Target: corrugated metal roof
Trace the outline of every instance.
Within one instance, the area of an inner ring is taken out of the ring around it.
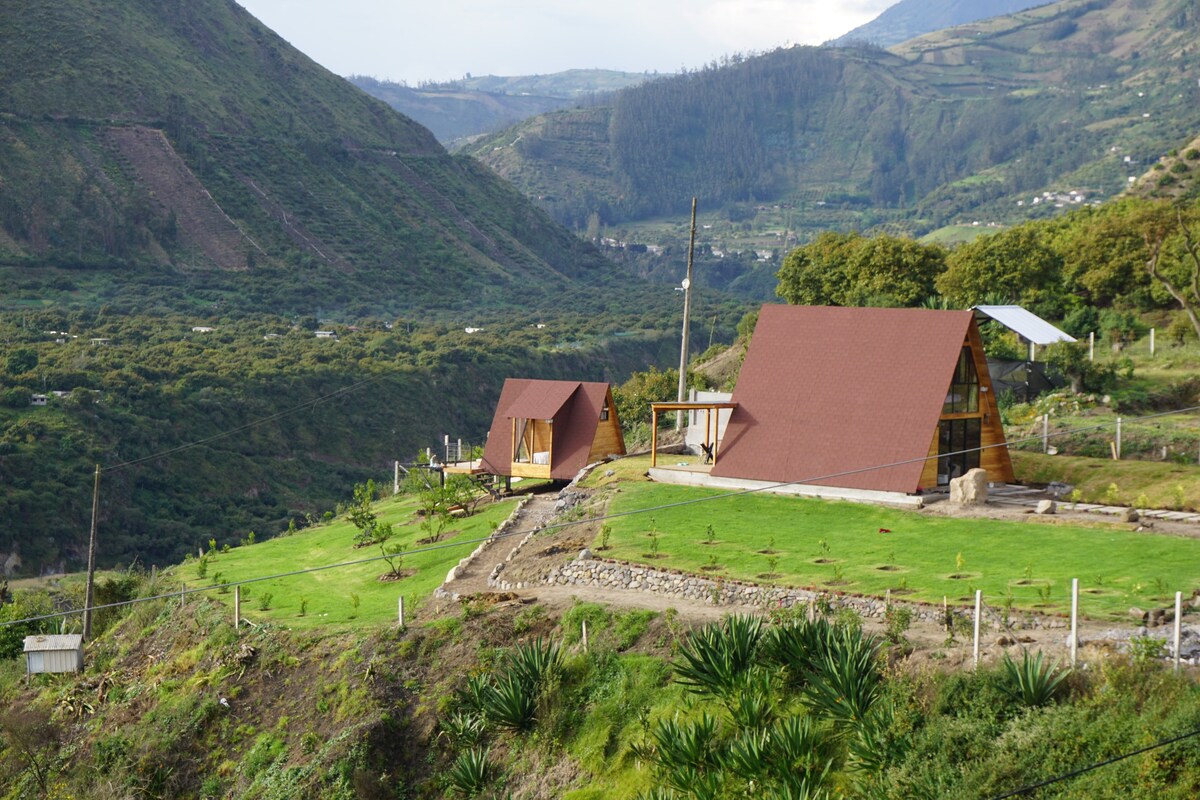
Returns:
[[[952,376],[974,315],[968,311],[766,305],[762,309],[732,399],[740,405],[732,412],[712,476],[799,483],[910,493],[916,491]],[[874,467],[913,459],[911,463],[880,469]]]
[[[599,417],[611,385],[601,382],[555,381],[510,378],[505,381],[497,406],[481,463],[481,467],[496,475],[510,475],[512,466],[512,418],[554,419],[554,428],[551,459],[551,477],[558,479],[571,479],[585,466],[600,423]]]
[[[24,652],[37,652],[67,650],[77,650],[82,647],[83,637],[79,634],[61,634],[59,635],[45,635],[27,636],[24,640]]]
[[[998,306],[980,305],[973,308],[978,319],[982,316],[996,321],[1013,331],[1026,340],[1040,346],[1061,342],[1076,342],[1075,338],[1024,308],[1016,305],[1002,305]]]

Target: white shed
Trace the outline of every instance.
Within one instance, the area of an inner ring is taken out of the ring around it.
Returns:
[[[83,637],[79,633],[65,635],[38,635],[24,637],[24,647],[28,674],[74,672],[83,671]]]

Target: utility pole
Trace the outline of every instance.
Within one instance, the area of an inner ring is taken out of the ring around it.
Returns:
[[[97,524],[101,467],[97,463],[95,473],[91,524],[89,542],[83,631],[84,642],[90,640],[91,635],[92,608],[94,601],[94,583]]]
[[[687,266],[687,274],[682,283],[684,298],[681,353],[677,398],[677,402],[682,403],[686,400],[687,392],[687,378],[686,373],[688,361],[689,329],[690,319],[694,245],[696,229],[697,198],[693,196],[691,216],[691,225]],[[685,412],[677,411],[675,425],[676,431],[681,430]]]

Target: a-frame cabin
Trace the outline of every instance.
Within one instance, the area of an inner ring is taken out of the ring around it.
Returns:
[[[712,476],[912,494],[942,485],[973,467],[984,467],[992,481],[1013,482],[1013,471],[975,317],[972,311],[764,305],[731,401],[738,405],[732,412]]]
[[[509,378],[505,381],[489,433],[480,469],[492,475],[570,480],[586,465],[613,455],[625,455],[625,447],[609,383],[520,379]]]

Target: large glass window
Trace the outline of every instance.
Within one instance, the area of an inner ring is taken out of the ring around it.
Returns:
[[[963,347],[944,404],[942,414],[976,413],[979,409],[979,382],[970,348]]]
[[[946,485],[952,479],[960,476],[969,470],[980,466],[981,426],[981,420],[977,417],[963,419],[942,420],[939,425],[938,485]]]

